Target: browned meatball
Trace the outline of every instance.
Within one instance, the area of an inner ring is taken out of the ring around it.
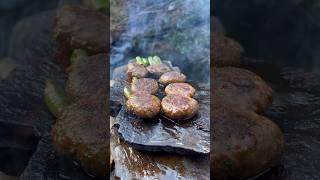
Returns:
[[[77,100],[80,98],[87,98],[91,96],[100,92],[103,92],[105,87],[107,87],[107,73],[106,68],[108,67],[105,59],[108,58],[108,54],[97,54],[99,55],[90,56],[86,58],[81,61],[73,62],[69,68],[68,79],[66,85],[66,91],[71,100]]]
[[[151,65],[147,67],[147,69],[149,72],[150,73],[155,75],[159,75],[159,76],[166,72],[172,71],[171,70],[171,68],[165,64],[159,64],[155,65]]]
[[[133,77],[142,78],[147,76],[148,72],[144,66],[136,63],[129,63],[127,66],[127,71],[128,75],[132,76]]]
[[[131,90],[134,93],[139,92],[143,92],[147,94],[155,94],[157,92],[158,88],[158,84],[156,80],[149,78],[143,78],[139,79],[135,79],[132,81]]]
[[[171,83],[173,84],[169,84],[165,89],[166,96],[167,95],[179,95],[184,96],[193,97],[195,93],[195,88],[193,88],[190,84],[186,83]]]
[[[56,14],[54,28],[54,33],[56,38],[60,45],[70,50],[76,49],[83,48],[91,54],[101,53],[105,53],[109,52],[108,43],[109,42],[108,38],[109,20],[108,16],[98,12],[86,7],[77,5],[68,5],[62,7],[58,9]]]
[[[107,160],[109,155],[107,150],[109,147],[109,133],[106,132],[109,127],[108,117],[106,117],[104,110],[105,107],[102,96],[98,96],[93,99],[88,98],[80,100],[65,109],[61,116],[57,120],[56,124],[52,127],[52,136],[54,147],[60,152],[75,158],[86,172],[98,177],[107,177],[108,173],[108,166],[109,162]]]
[[[273,92],[270,86],[257,75],[245,69],[230,67],[225,67],[221,68],[217,68],[213,70],[213,98],[216,102],[212,105],[217,105],[222,106],[231,107],[244,110],[248,110],[258,112],[264,112],[272,103],[272,94]]]
[[[171,72],[167,72],[163,74],[162,74],[159,80],[160,83],[166,85],[170,84],[171,83],[184,82],[186,81],[186,77],[183,73],[176,71],[169,71]]]
[[[210,170],[214,179],[246,179],[254,176],[278,164],[281,160],[284,148],[284,142],[283,135],[278,126],[267,118],[259,115],[251,111],[244,111],[242,110],[236,111],[229,108],[214,107],[212,112],[213,116],[212,120],[214,124],[211,129],[211,132],[215,132],[211,136],[211,167],[216,167]]]
[[[133,112],[136,115],[142,118],[153,118],[159,114],[160,112],[160,100],[156,96],[148,94],[142,93],[136,93],[129,97],[129,98],[126,104],[129,111]]]
[[[211,49],[211,57],[213,61],[213,66],[238,66],[240,65],[241,51],[242,48],[240,44],[234,40],[227,37],[222,33],[213,32],[211,39],[212,48]]]
[[[165,115],[166,116],[174,120],[183,120],[192,118],[198,111],[199,107],[198,102],[194,99],[190,97],[177,95],[168,95],[162,99],[161,106],[163,111]]]

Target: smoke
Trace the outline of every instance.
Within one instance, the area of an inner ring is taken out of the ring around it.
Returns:
[[[125,64],[131,59],[137,56],[148,56],[159,55],[162,59],[172,61],[175,66],[179,66],[183,72],[187,75],[189,79],[205,82],[209,82],[210,40],[210,0],[131,0],[126,2],[127,21],[126,26],[120,36],[112,43],[111,50],[111,69]],[[111,13],[111,16],[116,15]]]

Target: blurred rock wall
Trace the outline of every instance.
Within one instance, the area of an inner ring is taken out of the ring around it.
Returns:
[[[39,12],[55,8],[58,2],[58,0],[0,0],[0,58],[5,56],[7,55],[8,47],[8,42],[13,28],[16,23],[23,18],[29,16],[36,14]]]

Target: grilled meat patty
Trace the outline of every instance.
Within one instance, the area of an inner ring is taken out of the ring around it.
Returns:
[[[161,106],[162,110],[166,116],[174,120],[183,120],[192,118],[198,111],[199,107],[198,102],[194,99],[190,97],[178,95],[168,95],[162,99]]]
[[[160,102],[159,98],[153,95],[142,92],[143,93],[136,93],[130,96],[126,103],[126,105],[129,111],[142,118],[153,118],[157,116],[160,112]]]
[[[133,93],[142,92],[149,94],[155,94],[158,90],[158,84],[156,80],[149,78],[142,78],[140,79],[134,79],[132,82],[131,86],[131,90]]]
[[[155,65],[151,65],[147,66],[147,69],[149,73],[160,76],[161,75],[166,72],[172,71],[171,70],[171,69],[168,65],[164,64],[157,64]]]
[[[242,48],[240,44],[234,40],[227,37],[222,33],[214,32],[213,31],[211,38],[211,44],[212,42],[211,51],[211,55],[210,55],[213,61],[213,66],[238,66],[240,65],[240,61]]]
[[[163,74],[162,74],[159,80],[160,83],[164,85],[167,85],[171,83],[184,82],[186,81],[186,77],[183,73],[176,71],[169,71],[171,72],[167,72]]]
[[[57,10],[57,14],[55,19],[55,23],[54,30],[55,36],[61,46],[70,50],[82,48],[89,52],[91,54],[101,53],[105,53],[109,52],[108,44],[109,40],[108,35],[109,23],[109,18],[103,14],[97,11],[82,6],[76,5],[68,5],[61,8]]]
[[[280,162],[284,147],[284,142],[283,135],[279,127],[267,118],[250,111],[235,110],[230,108],[224,108],[217,104],[213,109],[213,119],[211,120],[214,124],[211,129],[212,134],[211,135],[211,168],[211,174],[214,179],[246,179],[257,175],[265,170],[274,166]]]
[[[134,77],[141,78],[146,77],[148,74],[148,72],[146,68],[142,65],[135,63],[129,63],[127,66],[127,73],[130,77]]]
[[[107,86],[108,81],[105,79],[108,79],[107,63],[106,59],[108,58],[108,54],[97,54],[99,55],[90,56],[80,60],[76,62],[73,62],[69,68],[68,79],[66,85],[66,91],[69,97],[74,100],[81,98],[87,98],[93,95],[104,91]]]
[[[109,118],[105,114],[104,106],[103,102],[104,98],[98,96],[94,98],[83,99],[66,108],[55,124],[52,129],[53,144],[58,151],[69,155],[77,161],[85,171],[95,176],[102,177],[107,177],[109,169],[108,153],[107,149],[109,148],[109,134],[106,132],[109,127]]]
[[[247,70],[238,68],[230,67],[224,67],[222,68],[217,68],[213,70],[213,94],[214,104],[218,104],[221,106],[232,107],[236,109],[248,110],[258,112],[264,112],[272,103],[272,89],[260,77],[253,73]]]
[[[192,97],[194,96],[196,91],[195,88],[190,85],[191,84],[185,83],[171,83],[173,84],[169,84],[165,89],[166,96],[167,95],[178,95]]]

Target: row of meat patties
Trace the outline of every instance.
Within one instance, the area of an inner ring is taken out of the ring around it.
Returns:
[[[213,55],[213,64],[212,68],[213,74],[211,81],[213,84],[213,103],[211,120],[213,124],[211,132],[211,176],[216,179],[244,179],[256,176],[276,165],[281,161],[284,145],[283,134],[277,125],[269,119],[263,115],[272,104],[272,96],[273,90],[264,80],[254,73],[246,69],[240,68],[240,60],[241,48],[240,44],[221,33],[215,33],[211,38],[215,38],[212,51]]]
[[[127,73],[130,81],[130,87],[125,88],[124,93],[128,99],[126,105],[129,111],[141,118],[150,119],[154,118],[161,114],[173,120],[177,121],[190,119],[198,112],[199,106],[198,102],[193,98],[197,92],[194,87],[188,83],[186,83],[187,79],[185,75],[179,71],[173,70],[167,65],[161,62],[159,57],[160,61],[155,64],[146,62],[146,63],[133,62],[128,64],[127,69]],[[164,88],[165,97],[163,97],[160,101],[159,92]]]

